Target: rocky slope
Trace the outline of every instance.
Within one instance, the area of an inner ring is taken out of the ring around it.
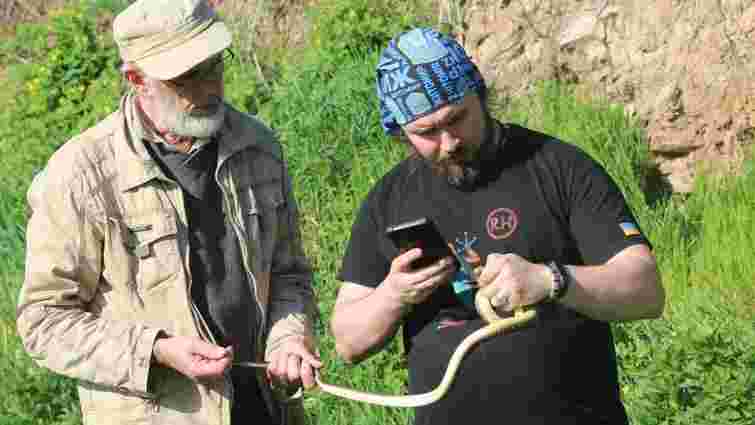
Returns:
[[[694,175],[703,171],[724,172],[736,170],[748,145],[755,141],[755,6],[751,0],[607,0],[589,1],[565,0],[467,1],[462,20],[450,21],[452,28],[459,29],[458,37],[479,63],[485,75],[499,89],[515,95],[525,92],[536,79],[559,78],[575,82],[590,93],[622,104],[646,126],[651,150],[662,174],[676,192],[691,191]],[[444,5],[449,11],[453,5],[446,1]]]

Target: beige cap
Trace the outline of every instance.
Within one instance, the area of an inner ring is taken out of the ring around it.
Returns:
[[[114,38],[123,61],[135,63],[147,76],[161,80],[169,80],[179,76],[205,60],[229,47],[231,42],[231,35],[224,23],[220,21],[215,11],[206,0],[137,0],[117,16],[113,23]]]

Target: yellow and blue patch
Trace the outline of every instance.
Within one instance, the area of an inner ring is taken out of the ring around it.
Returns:
[[[625,236],[625,237],[629,237],[636,236],[641,234],[639,229],[638,227],[635,223],[631,222],[623,222],[619,224],[619,226],[622,230]]]

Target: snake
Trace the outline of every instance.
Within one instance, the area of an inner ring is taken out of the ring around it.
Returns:
[[[495,293],[496,287],[490,285],[479,289],[475,297],[475,306],[479,314],[487,324],[481,328],[473,332],[463,339],[453,353],[440,383],[431,391],[424,393],[408,395],[390,395],[370,393],[334,385],[323,382],[317,373],[315,380],[319,389],[326,393],[350,400],[391,407],[418,407],[432,404],[445,396],[452,384],[463,359],[470,349],[480,342],[494,336],[502,334],[510,330],[523,325],[536,317],[536,311],[534,306],[515,308],[513,316],[502,318],[496,313],[490,299]]]
[[[453,352],[441,381],[433,390],[425,393],[406,395],[393,395],[370,393],[326,383],[316,373],[315,381],[319,390],[325,393],[349,400],[390,407],[418,407],[431,404],[444,397],[452,385],[462,361],[471,348],[482,341],[501,334],[521,326],[534,319],[537,313],[534,305],[515,308],[512,316],[504,318],[499,317],[490,301],[498,288],[489,285],[478,290],[475,299],[475,308],[482,318],[487,324],[464,338]],[[243,362],[238,362],[234,365],[265,368],[269,363]],[[291,398],[301,397],[304,388],[300,388]]]

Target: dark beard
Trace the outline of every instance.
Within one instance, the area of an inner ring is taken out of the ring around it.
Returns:
[[[461,151],[442,161],[426,161],[437,176],[445,178],[448,184],[456,188],[463,189],[475,187],[479,182],[483,174],[484,167],[486,166],[486,159],[494,158],[498,147],[498,132],[495,130],[498,124],[490,117],[487,126],[485,140],[471,159],[465,159],[465,152]]]
[[[468,160],[452,158],[440,162],[428,161],[431,167],[437,176],[445,178],[449,185],[459,188],[466,186],[472,186],[478,181],[480,174],[480,151],[479,149],[472,160]]]

